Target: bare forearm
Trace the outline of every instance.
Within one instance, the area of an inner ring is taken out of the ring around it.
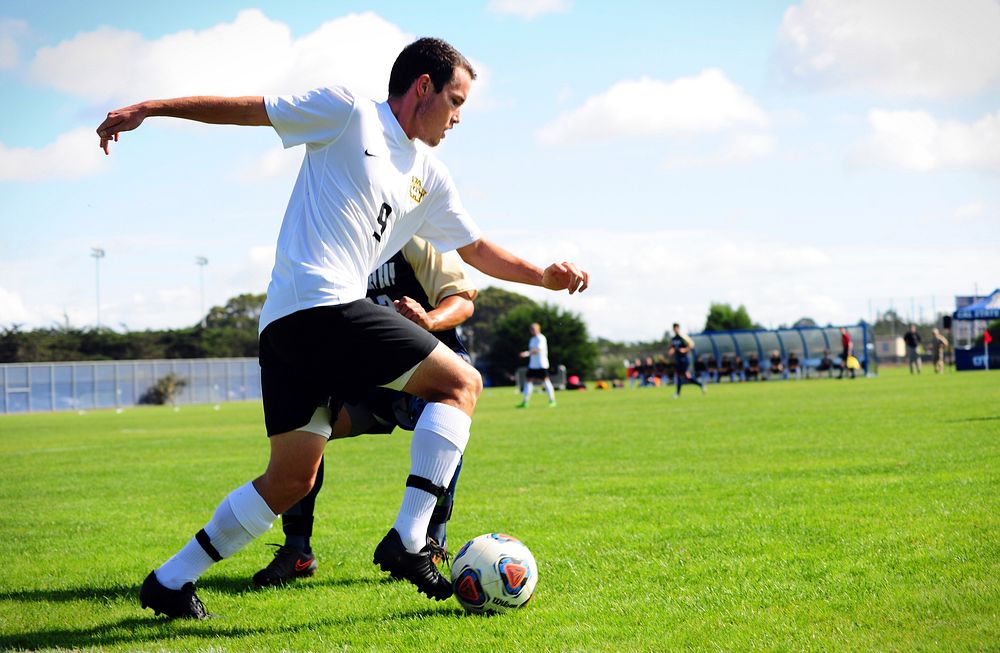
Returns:
[[[213,124],[225,124],[251,126],[266,126],[271,124],[261,96],[226,97],[212,96],[192,96],[163,100],[152,100],[140,103],[147,116],[158,116],[178,118]]]
[[[434,332],[453,328],[465,322],[474,313],[474,303],[465,292],[444,298],[435,309],[427,313],[429,324],[428,330]]]
[[[120,133],[133,130],[140,126],[147,117],[162,116],[179,118],[214,124],[226,124],[252,126],[265,126],[271,124],[264,105],[262,96],[227,97],[207,96],[194,96],[162,100],[150,100],[109,112],[96,131],[100,139],[99,146],[109,155],[109,142],[118,141]]]
[[[465,262],[487,275],[498,279],[538,286],[543,286],[543,269],[520,258],[499,246],[482,239],[457,250]]]

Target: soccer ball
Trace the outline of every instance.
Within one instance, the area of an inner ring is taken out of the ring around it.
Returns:
[[[524,607],[532,597],[537,581],[537,567],[533,555],[521,541],[508,535],[497,533],[491,533],[478,536],[461,547],[451,565],[451,578],[456,599],[469,612],[502,612]]]

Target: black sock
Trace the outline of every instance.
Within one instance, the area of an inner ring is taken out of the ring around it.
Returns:
[[[285,537],[285,545],[299,549],[308,554],[313,554],[310,543],[313,527],[315,503],[316,498],[323,484],[324,472],[324,459],[321,459],[314,485],[310,493],[282,515],[282,526]]]

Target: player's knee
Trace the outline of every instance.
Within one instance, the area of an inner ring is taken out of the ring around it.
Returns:
[[[462,367],[463,372],[459,384],[458,390],[461,394],[460,398],[463,402],[467,402],[474,407],[483,389],[483,383],[481,373],[469,364]]]
[[[482,377],[478,371],[470,365],[465,364],[456,367],[428,398],[429,401],[440,401],[450,403],[455,403],[461,406],[475,407],[483,388]]]
[[[290,507],[309,494],[314,485],[316,476],[312,470],[286,470],[281,473],[276,473],[269,469],[263,480],[262,494],[269,505],[273,504],[279,506],[281,512]]]

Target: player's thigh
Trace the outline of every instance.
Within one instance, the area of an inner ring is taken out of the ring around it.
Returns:
[[[482,389],[482,380],[478,371],[443,344],[439,344],[414,370],[403,388],[404,392],[415,395],[429,401],[438,401],[455,405],[470,413]]]

